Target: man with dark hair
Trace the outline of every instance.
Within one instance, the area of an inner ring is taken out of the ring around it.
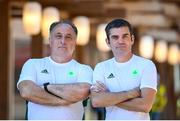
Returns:
[[[132,46],[134,42],[134,37],[131,25],[130,26],[129,22],[123,19],[116,19],[107,24],[105,29],[107,37],[106,41],[108,46],[110,47],[113,53],[114,58],[98,63],[95,68],[93,74],[93,83],[94,83],[91,87],[91,100],[93,107],[106,107],[106,120],[146,120],[150,119],[148,114],[151,109],[156,93],[157,81],[157,75],[156,68],[153,62],[147,59],[137,56],[132,53]]]
[[[75,49],[77,35],[78,31],[74,24],[69,21],[60,21],[53,23],[50,27],[50,35],[49,39],[50,45],[50,49],[51,53],[49,57],[45,57],[40,59],[30,59],[24,64],[17,86],[19,90],[22,97],[28,101],[28,119],[31,120],[35,119],[38,120],[49,120],[53,119],[58,120],[82,120],[84,111],[82,101],[89,97],[89,89],[91,84],[92,78],[92,70],[89,66],[79,63],[73,59],[73,53]]]

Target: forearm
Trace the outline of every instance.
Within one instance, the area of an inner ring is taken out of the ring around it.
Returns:
[[[70,102],[66,100],[53,96],[50,94],[36,93],[38,94],[27,97],[23,98],[25,99],[32,102],[44,105],[55,106],[63,106],[68,105],[73,103],[74,102]],[[40,95],[42,96],[39,96]]]
[[[89,90],[91,85],[87,83],[73,83],[71,84],[52,84],[47,86],[49,87],[47,87],[49,91],[58,96],[63,98],[63,99],[67,100],[71,102],[75,102],[86,99],[89,95]]]
[[[129,99],[134,98],[135,95],[131,95],[133,94],[130,92],[101,92],[97,93],[95,92],[91,92],[91,98],[93,107],[105,107],[115,105],[119,103],[123,102]]]
[[[30,81],[24,81],[20,83],[19,86],[20,95],[26,100],[29,101],[40,104],[45,105],[55,106],[64,105],[68,105],[72,103],[68,101],[54,96],[50,94],[45,91],[44,90],[44,89],[38,86],[37,85]]]
[[[155,98],[156,92],[154,89],[147,88],[143,88],[142,90],[141,88],[141,96],[137,98],[132,99],[118,104],[116,106],[132,111],[143,112],[148,113],[151,109]]]
[[[117,106],[124,109],[131,111],[142,112],[148,113],[150,111],[151,107],[150,108],[146,102],[145,104],[145,101],[141,98],[136,98],[123,102],[122,102],[115,105]]]

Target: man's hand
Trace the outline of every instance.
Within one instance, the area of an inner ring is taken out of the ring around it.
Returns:
[[[73,102],[65,100],[66,99],[59,98],[48,93],[42,88],[33,82],[34,81],[29,80],[25,80],[27,81],[23,81],[19,83],[18,88],[19,86],[20,95],[25,99],[32,102],[39,104],[53,106],[57,106],[61,105],[62,106],[72,104]]]
[[[150,111],[155,97],[156,91],[154,89],[148,88],[142,88],[140,93],[141,93],[139,97],[135,98],[132,99],[124,102],[122,102],[118,104],[115,105],[119,107],[127,110],[132,111],[142,112],[149,113],[149,111]],[[132,90],[130,95],[133,96],[135,96],[139,93],[135,92],[137,91],[135,88],[133,92]]]
[[[105,84],[99,81],[95,81],[97,82],[91,86],[90,90],[93,92],[98,92],[96,93],[101,92],[109,92],[109,91]]]
[[[141,96],[141,92],[139,87],[137,87],[135,88],[126,92],[128,92],[128,95],[129,99],[134,98]]]
[[[84,100],[88,98],[90,92],[89,91],[91,85],[89,83],[83,82],[79,82],[79,83],[63,84],[51,84],[47,86],[49,87],[47,87],[50,92],[60,97],[65,100],[69,101],[70,102],[75,102],[73,103]]]
[[[138,88],[132,89],[127,91],[115,92],[110,92],[106,85],[104,84],[100,81],[96,81],[96,83],[95,84],[91,86],[90,91],[91,89],[91,98],[92,106],[95,107],[105,107],[115,105],[121,103],[130,99],[136,98],[140,96],[140,89]]]

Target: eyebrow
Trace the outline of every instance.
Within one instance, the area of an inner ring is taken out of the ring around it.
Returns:
[[[123,36],[128,36],[129,35],[130,37],[130,33],[125,33],[121,36],[125,37]],[[112,34],[114,35],[109,35],[112,37],[118,37],[120,35]]]
[[[123,35],[123,36],[130,35],[130,33],[126,33],[124,34]]]
[[[71,34],[67,34],[67,36],[74,36]]]
[[[109,35],[112,37],[119,36],[117,35]]]
[[[63,33],[57,32],[59,33],[54,33],[57,35],[61,35]],[[72,36],[72,34],[70,34],[68,33],[68,34],[65,35]]]

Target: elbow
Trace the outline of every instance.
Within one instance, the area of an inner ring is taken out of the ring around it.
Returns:
[[[80,96],[79,94],[80,98],[87,98],[89,96],[90,92],[90,84],[83,84],[80,89]]]
[[[31,95],[29,89],[26,87],[21,87],[20,89],[19,87],[20,96],[25,99],[26,99],[26,100],[30,98]]]
[[[93,108],[103,107],[101,102],[96,98],[95,97],[91,97],[91,104]]]
[[[99,103],[95,101],[91,101],[91,104],[93,108],[97,108],[100,107]]]
[[[142,112],[147,113],[149,113],[151,110],[152,106],[151,106],[147,104],[146,103],[143,107],[142,105]]]
[[[147,113],[149,113],[151,110],[152,106],[148,106],[145,111]]]
[[[144,111],[142,112],[149,113],[151,109],[144,109]]]
[[[19,92],[20,92],[20,96],[25,99],[29,99],[30,95],[26,89],[20,89]]]
[[[31,95],[33,89],[32,88],[33,83],[30,81],[23,81],[21,82],[20,82],[18,86],[20,95],[21,97],[27,100],[31,98],[29,97],[32,97],[32,93]]]

